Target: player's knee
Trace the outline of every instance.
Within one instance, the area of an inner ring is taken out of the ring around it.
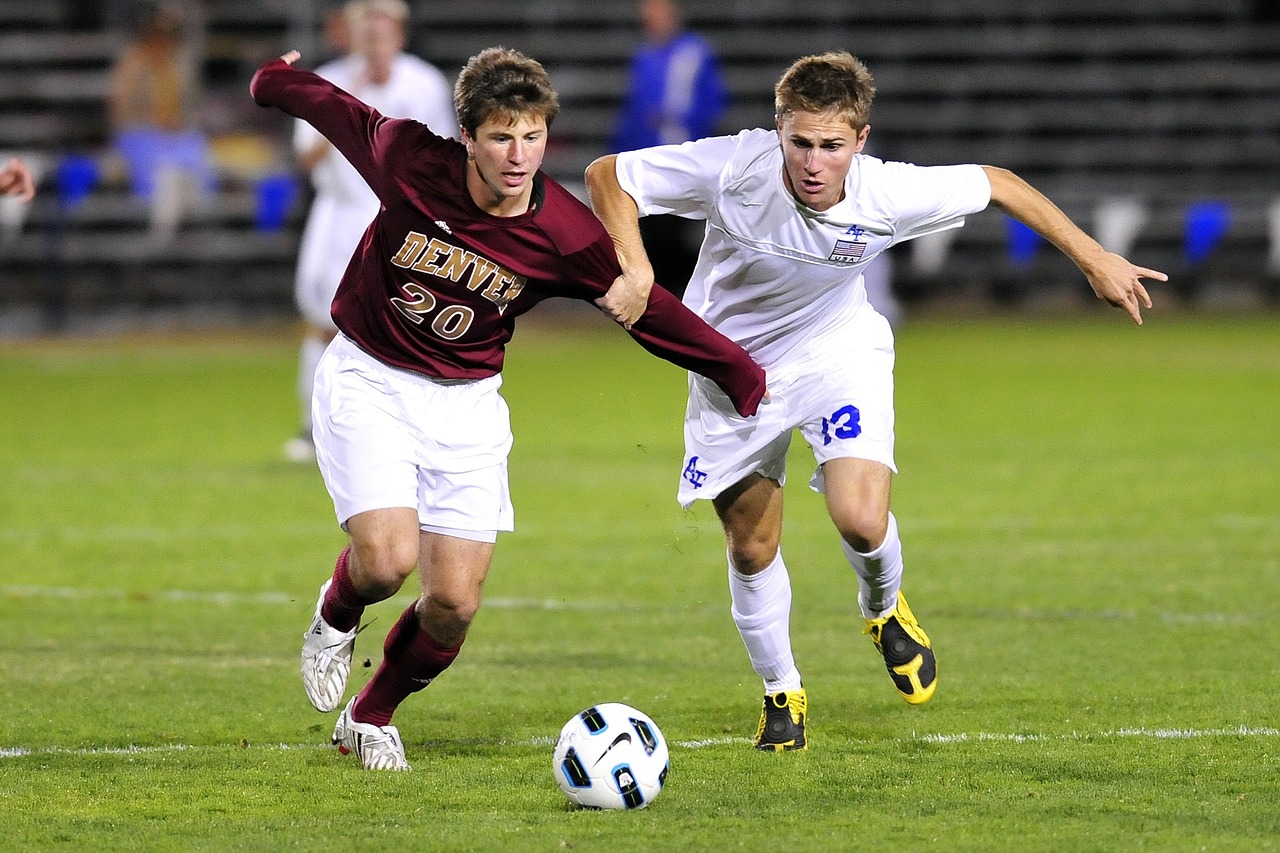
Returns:
[[[419,609],[420,618],[423,626],[433,638],[445,641],[452,645],[460,643],[478,611],[480,603],[479,596],[429,593],[423,596],[423,605]]]
[[[878,548],[884,541],[888,526],[888,512],[877,508],[855,507],[832,513],[833,520],[840,534],[853,549],[861,553],[868,553]]]
[[[729,544],[729,555],[735,569],[744,574],[753,574],[767,568],[776,558],[780,544],[778,537],[769,536],[765,537],[752,537],[732,540]]]
[[[398,592],[407,577],[416,570],[418,557],[418,545],[416,539],[390,539],[354,544],[357,584],[364,592],[386,598]]]

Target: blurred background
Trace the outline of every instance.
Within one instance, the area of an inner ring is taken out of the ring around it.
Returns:
[[[709,45],[723,83],[723,108],[712,111],[713,133],[772,124],[772,85],[793,58],[834,48],[848,49],[867,63],[878,82],[869,153],[924,164],[975,162],[1008,167],[1029,180],[1108,247],[1174,277],[1159,307],[1209,311],[1275,310],[1280,301],[1280,8],[1263,0],[893,0],[683,0],[683,24]],[[313,191],[290,146],[291,118],[253,105],[246,90],[253,71],[264,60],[296,47],[309,69],[345,50],[330,0],[43,0],[0,0],[0,154],[21,156],[37,174],[38,196],[30,203],[0,202],[0,338],[176,324],[214,325],[297,316],[292,297],[298,240]],[[562,98],[545,169],[579,193],[585,165],[616,147],[639,50],[654,39],[644,2],[633,0],[411,0],[406,49],[440,68],[451,83],[468,56],[495,43],[519,49],[544,62]],[[985,212],[956,233],[895,248],[888,293],[904,310],[1074,310],[1094,300],[1071,263],[1002,216]],[[153,139],[124,131],[145,121],[162,130],[168,167],[158,170]]]

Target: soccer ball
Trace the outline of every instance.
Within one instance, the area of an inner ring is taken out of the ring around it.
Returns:
[[[576,805],[599,809],[636,809],[646,807],[661,791],[669,770],[668,745],[657,725],[643,712],[622,703],[602,703],[588,708],[571,718],[561,730],[553,755],[553,774],[562,791]]]

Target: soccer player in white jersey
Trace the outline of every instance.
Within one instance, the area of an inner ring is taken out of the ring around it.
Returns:
[[[305,325],[299,357],[298,391],[301,405],[301,433],[285,445],[286,456],[296,462],[314,461],[311,408],[315,369],[325,348],[337,331],[330,315],[332,300],[342,275],[364,231],[378,212],[379,200],[350,163],[311,125],[298,119],[294,130],[293,147],[305,170],[309,172],[315,193],[300,244],[294,294]],[[317,68],[316,73],[387,115],[419,120],[443,137],[456,137],[458,133],[450,82],[435,66],[403,51],[409,10],[404,0],[353,0],[342,8],[351,37],[351,53]]]
[[[923,167],[864,156],[874,84],[866,67],[849,53],[835,52],[798,59],[775,86],[776,128],[604,156],[586,170],[592,206],[615,240],[624,271],[601,304],[624,326],[643,310],[654,278],[638,232],[638,216],[668,212],[706,221],[704,242],[684,302],[713,327],[744,347],[769,374],[769,396],[754,419],[738,417],[717,388],[691,375],[685,426],[686,449],[678,497],[686,508],[699,498],[712,500],[726,536],[732,615],[766,695],[754,746],[767,751],[806,749],[807,696],[789,643],[790,581],[780,548],[786,454],[793,429],[799,429],[818,462],[811,486],[823,493],[845,557],[856,575],[863,629],[882,656],[897,691],[912,705],[929,701],[938,685],[933,647],[902,596],[903,548],[889,503],[894,460],[893,339],[889,324],[867,301],[861,269],[896,242],[964,224],[964,217],[994,205],[1043,235],[1077,264],[1097,295],[1141,323],[1140,308],[1152,305],[1141,278],[1166,280],[1166,276],[1107,252],[1041,194],[1008,170],[977,165]]]

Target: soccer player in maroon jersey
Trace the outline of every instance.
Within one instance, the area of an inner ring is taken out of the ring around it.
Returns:
[[[302,678],[310,701],[320,711],[336,710],[344,696],[359,621],[365,607],[394,595],[416,568],[423,592],[388,632],[379,670],[339,716],[332,738],[342,752],[358,752],[365,769],[409,769],[392,714],[408,695],[425,687],[454,661],[478,608],[498,531],[513,529],[506,468],[511,439],[507,407],[499,392],[504,351],[517,317],[548,297],[578,298],[606,306],[605,295],[621,271],[612,240],[590,210],[540,170],[550,125],[558,110],[557,96],[542,65],[515,51],[493,47],[469,59],[454,88],[462,142],[442,138],[417,121],[388,118],[314,74],[293,68],[296,51],[261,66],[250,86],[259,105],[274,106],[311,123],[355,166],[383,204],[345,270],[331,313],[339,331],[317,369],[313,407],[318,464],[349,541],[321,592],[302,650]],[[763,371],[737,346],[702,322],[670,293],[655,287],[642,316],[623,325],[646,350],[715,381],[743,416],[753,415],[765,392]]]

